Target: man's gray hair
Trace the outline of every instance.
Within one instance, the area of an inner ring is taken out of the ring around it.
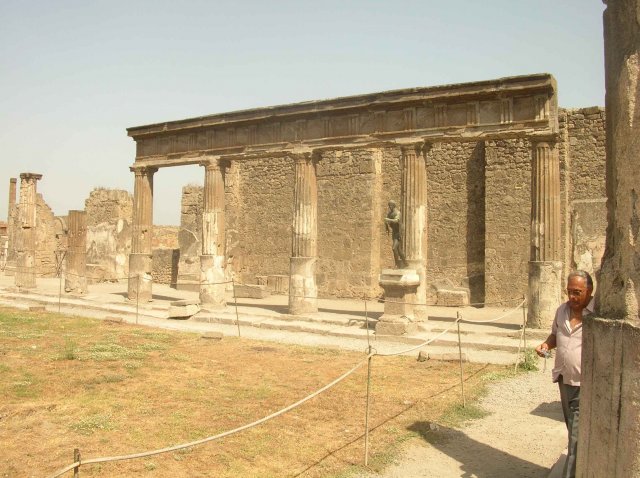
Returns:
[[[570,272],[568,276],[567,281],[572,277],[580,277],[584,279],[585,279],[587,287],[592,288],[593,288],[593,280],[590,274],[587,272],[583,270],[576,270],[571,272]]]

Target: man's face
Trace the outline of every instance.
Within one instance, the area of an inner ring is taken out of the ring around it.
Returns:
[[[569,305],[572,310],[580,311],[588,305],[591,297],[592,288],[587,287],[587,283],[585,278],[578,276],[572,276],[568,279],[567,286],[567,293],[569,300]]]

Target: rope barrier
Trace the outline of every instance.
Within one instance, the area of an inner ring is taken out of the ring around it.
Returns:
[[[263,418],[237,428],[212,436],[191,442],[155,450],[133,454],[99,458],[77,461],[56,472],[47,478],[56,478],[73,469],[82,465],[121,461],[146,457],[174,451],[195,446],[223,438],[254,427],[262,424],[294,409],[341,382],[357,370],[366,363],[367,363],[371,355],[368,355],[365,359],[361,361],[351,369],[340,376],[333,381],[319,389],[315,392],[288,406]]]
[[[526,300],[527,299],[524,299],[516,306],[502,315],[494,319],[481,321],[476,320],[460,319],[461,320],[466,323],[480,324],[491,323],[496,322],[502,319],[511,314],[518,309],[523,306]]]
[[[375,355],[384,356],[391,356],[402,355],[413,351],[423,347],[433,342],[450,331],[453,327],[455,325],[458,323],[458,318],[452,326],[440,333],[434,337],[420,344],[410,348],[401,351],[395,352],[384,353],[376,352]]]

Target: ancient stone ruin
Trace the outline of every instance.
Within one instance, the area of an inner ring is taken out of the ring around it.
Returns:
[[[377,297],[382,291],[377,279],[381,270],[394,265],[383,223],[388,199],[397,199],[403,218],[404,247],[408,264],[420,277],[415,299],[421,304],[459,305],[509,303],[528,295],[530,325],[544,326],[560,298],[561,278],[574,266],[596,271],[605,246],[604,115],[603,108],[558,109],[556,82],[550,74],[539,74],[462,84],[401,90],[228,113],[127,129],[136,144],[133,198],[128,192],[97,189],[86,200],[86,273],[89,281],[128,280],[128,297],[150,300],[153,281],[200,291],[201,302],[209,307],[221,307],[230,281],[288,294],[291,313],[311,313],[317,309],[317,297]],[[153,225],[153,177],[167,168],[191,164],[202,164],[204,185],[184,187],[180,228]],[[37,235],[36,275],[55,270],[57,249],[69,233],[66,216],[57,218],[43,207],[35,229],[46,231]],[[17,246],[29,229],[14,194],[8,220],[8,271],[17,259]]]

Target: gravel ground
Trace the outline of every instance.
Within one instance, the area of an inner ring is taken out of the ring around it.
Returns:
[[[546,478],[554,464],[566,446],[566,430],[562,416],[557,387],[552,381],[548,368],[546,372],[532,372],[491,384],[488,395],[481,401],[481,407],[491,413],[487,417],[472,422],[466,427],[459,429],[440,427],[408,443],[401,457],[382,474],[360,475],[356,478],[451,478],[455,477],[478,478]]]

